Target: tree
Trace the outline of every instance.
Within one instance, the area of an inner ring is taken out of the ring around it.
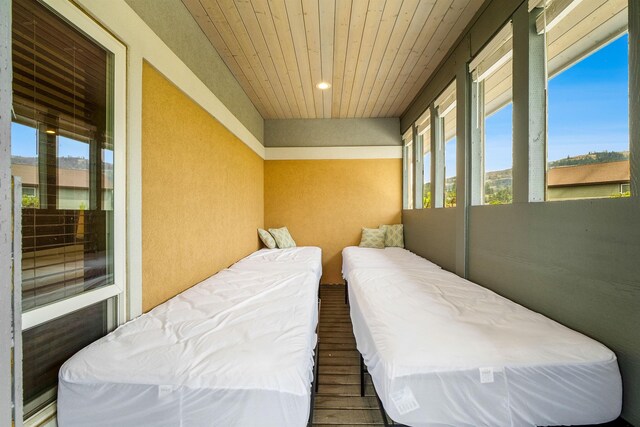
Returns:
[[[23,194],[22,199],[22,207],[25,208],[39,208],[40,206],[38,197],[36,196],[29,195]]]

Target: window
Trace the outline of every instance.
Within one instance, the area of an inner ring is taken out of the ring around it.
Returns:
[[[456,194],[456,174],[457,158],[456,146],[457,142],[456,133],[456,82],[454,81],[438,98],[435,103],[437,113],[439,128],[437,135],[438,139],[437,144],[439,151],[438,155],[442,156],[442,162],[436,161],[436,165],[441,165],[444,179],[444,184],[438,188],[434,188],[434,191],[441,192],[441,196],[436,199],[435,207],[455,207],[457,199]]]
[[[412,129],[409,129],[403,136],[404,149],[403,150],[404,188],[405,188],[404,195],[404,209],[414,209],[414,201],[415,195],[414,186],[415,180],[414,171],[415,167],[414,156],[413,138]]]
[[[620,193],[620,184],[629,183],[629,56],[628,17],[627,0],[592,0],[579,2],[551,2],[535,22],[539,33],[545,33],[548,76],[547,200],[557,200],[629,196],[630,192]]]
[[[55,400],[58,368],[68,357],[115,326],[122,310],[124,282],[124,194],[114,192],[114,179],[121,179],[124,168],[117,160],[123,151],[124,122],[116,123],[116,117],[121,117],[124,88],[124,47],[88,18],[74,14],[73,24],[37,0],[14,0],[12,8],[13,114],[11,149],[12,174],[21,177],[23,183],[22,222],[23,375],[25,417],[29,417]],[[62,3],[60,13],[78,10]]]
[[[431,195],[431,119],[430,110],[427,110],[418,120],[416,123],[417,132],[422,142],[423,169],[422,200],[422,204],[423,208],[429,208],[432,206]]]
[[[625,197],[629,197],[631,189],[630,188],[630,183],[625,183],[620,185],[620,191],[621,195]]]
[[[58,138],[57,161],[57,206],[59,210],[71,209],[72,210],[87,210],[89,207],[89,192],[90,188],[89,181],[90,172],[89,164],[90,162],[89,155],[91,140],[81,141],[61,136]]]
[[[473,105],[472,112],[473,118],[472,141],[472,205],[489,204],[506,204],[512,202],[513,133],[512,102],[512,27],[510,23],[502,29],[474,59],[469,66],[473,83]]]
[[[12,175],[21,177],[23,189],[22,206],[26,208],[39,208],[39,202],[38,193],[39,181],[37,131],[32,127],[13,122],[11,126],[12,143],[11,146],[11,169]]]

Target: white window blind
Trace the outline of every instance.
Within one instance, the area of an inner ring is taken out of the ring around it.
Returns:
[[[454,81],[450,86],[446,88],[440,96],[435,100],[434,104],[440,117],[446,116],[450,112],[456,107],[456,82]]]
[[[508,23],[469,64],[469,70],[474,81],[482,81],[499,69],[505,64],[512,59],[513,50],[512,45],[513,35],[512,24]]]
[[[430,110],[428,108],[419,118],[416,122],[417,133],[420,135],[424,135],[426,133],[430,130],[431,122]]]

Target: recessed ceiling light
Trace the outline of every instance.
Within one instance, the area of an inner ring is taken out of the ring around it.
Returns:
[[[318,89],[323,90],[329,89],[331,86],[331,84],[327,82],[321,82],[316,85],[316,86]]]
[[[56,132],[54,129],[47,129],[45,132],[45,133],[53,135],[57,133]]]

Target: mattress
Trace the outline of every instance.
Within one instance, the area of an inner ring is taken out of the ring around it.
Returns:
[[[394,247],[389,247],[382,249],[354,247],[348,247],[343,250],[343,262],[342,269],[343,277],[346,279],[352,269],[357,268],[392,269],[426,271],[435,270],[441,270],[439,266],[402,248]]]
[[[310,389],[313,373],[313,353],[316,341],[318,277],[304,268],[278,268],[271,272],[237,266],[222,271],[121,327],[77,353],[62,366],[59,375],[58,400],[58,420],[61,426],[210,426],[303,426],[307,424],[310,408]]]
[[[293,247],[295,248],[273,249],[261,249],[246,257],[236,263],[230,267],[232,269],[268,271],[293,271],[304,270],[312,272],[319,282],[322,272],[322,268],[321,249],[318,247]]]
[[[517,426],[594,424],[608,422],[618,417],[621,411],[622,393],[621,379],[615,354],[603,345],[473,283],[441,269],[432,268],[426,259],[412,269],[389,268],[392,258],[416,259],[407,250],[403,256],[395,249],[387,263],[379,263],[379,268],[358,260],[365,252],[358,248],[346,248],[343,253],[349,285],[350,309],[357,346],[372,377],[375,388],[389,416],[396,422],[412,426]],[[385,257],[391,250],[378,250],[377,257]]]

